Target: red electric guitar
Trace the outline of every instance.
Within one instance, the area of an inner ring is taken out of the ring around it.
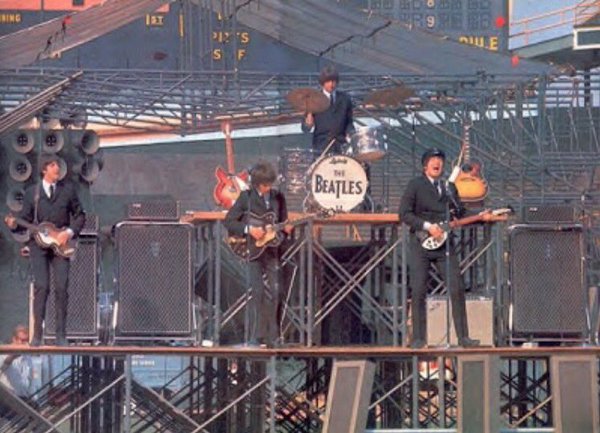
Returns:
[[[222,123],[222,130],[225,136],[227,163],[227,171],[220,166],[216,167],[215,174],[218,182],[213,191],[213,196],[216,204],[226,209],[231,208],[242,191],[249,189],[248,182],[249,174],[245,169],[236,175],[235,170],[233,144],[231,137],[231,126],[229,122]]]

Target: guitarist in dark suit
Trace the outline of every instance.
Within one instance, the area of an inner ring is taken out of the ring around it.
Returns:
[[[434,250],[425,250],[415,232],[425,231],[435,238],[443,237],[444,231],[438,223],[446,220],[446,205],[450,206],[451,218],[459,218],[466,214],[453,183],[446,183],[441,180],[445,158],[444,152],[432,147],[422,155],[423,175],[416,177],[409,182],[402,197],[399,212],[401,221],[410,226],[409,253],[409,267],[410,285],[412,292],[412,322],[413,330],[411,347],[420,349],[426,345],[426,300],[428,275],[430,264],[434,263],[444,276],[449,288],[453,317],[459,345],[465,347],[477,346],[479,341],[468,338],[465,296],[458,260],[450,234],[448,240],[450,247],[450,275],[446,275],[445,246]]]
[[[272,346],[278,344],[279,328],[277,320],[281,291],[281,272],[279,247],[267,247],[256,259],[248,261],[249,282],[252,289],[252,297],[249,307],[250,320],[249,325],[249,344]],[[285,195],[278,191],[271,188],[276,179],[276,172],[270,163],[260,161],[251,170],[251,190],[243,191],[225,217],[224,224],[231,236],[247,237],[248,244],[263,239],[267,233],[264,227],[252,221],[251,214],[259,217],[271,212],[275,213],[275,223],[285,222],[288,218]],[[267,289],[264,283],[263,274],[266,275],[271,296],[270,301],[266,293]],[[292,227],[286,225],[284,232],[291,233]]]
[[[331,140],[335,138],[335,142],[330,149],[329,153],[334,154],[341,154],[347,141],[346,140],[347,135],[354,132],[353,119],[353,105],[350,97],[347,93],[337,90],[337,86],[339,82],[339,74],[333,65],[327,65],[322,70],[319,77],[319,82],[323,92],[330,102],[329,107],[325,111],[318,113],[307,113],[301,124],[303,132],[313,132],[313,136],[312,145],[314,150],[321,154],[325,149]]]
[[[59,180],[60,174],[59,157],[55,155],[41,155],[40,160],[40,167],[41,181],[29,187],[24,196],[23,207],[18,217],[28,222],[36,224],[43,222],[53,223],[56,227],[62,229],[57,236],[57,241],[62,245],[78,235],[85,222],[85,214],[73,185]],[[47,298],[50,290],[49,269],[53,268],[55,279],[56,345],[66,345],[66,325],[68,292],[69,260],[58,255],[51,249],[43,249],[32,239],[29,243],[31,265],[33,270],[34,284],[33,316],[34,322],[31,345],[39,346],[42,340]],[[10,215],[5,218],[5,222],[11,230],[17,230],[17,223],[16,218]]]

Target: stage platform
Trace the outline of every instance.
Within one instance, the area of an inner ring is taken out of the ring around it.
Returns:
[[[307,358],[339,358],[350,359],[408,357],[424,357],[478,355],[487,355],[511,358],[527,358],[544,357],[560,355],[583,355],[600,356],[600,346],[595,345],[528,347],[478,347],[472,348],[450,347],[431,347],[420,349],[414,349],[406,347],[382,346],[348,346],[260,348],[242,345],[210,347],[204,347],[173,345],[81,345],[59,346],[48,345],[36,347],[27,347],[11,345],[0,345],[0,354],[7,354],[14,353],[36,355],[52,355],[101,356],[105,355],[119,357],[130,355],[147,355],[232,358],[238,357],[259,358],[286,358],[290,357]]]
[[[186,346],[131,345],[119,346],[86,345],[26,347],[2,345],[0,354],[26,354],[43,359],[47,370],[54,371],[30,399],[21,400],[0,386],[0,402],[5,418],[0,419],[2,431],[139,433],[172,431],[177,433],[268,432],[292,431],[302,433],[352,431],[328,429],[327,425],[341,423],[358,416],[367,426],[354,431],[397,433],[451,432],[464,433],[553,432],[598,433],[598,369],[600,346],[529,347],[427,348],[416,350],[401,347],[371,346],[295,347],[264,349],[223,346],[209,348]]]

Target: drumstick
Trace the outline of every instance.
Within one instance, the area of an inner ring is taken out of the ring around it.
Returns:
[[[317,166],[319,162],[325,158],[326,154],[329,149],[333,144],[337,138],[333,137],[325,149],[322,153],[310,166],[308,170],[309,173],[312,173],[315,167]]]

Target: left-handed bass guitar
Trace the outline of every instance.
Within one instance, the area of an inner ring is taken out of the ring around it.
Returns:
[[[295,220],[276,223],[276,216],[275,212],[268,212],[260,216],[250,212],[248,220],[248,226],[261,227],[267,232],[262,238],[257,240],[253,239],[249,236],[230,236],[226,238],[226,242],[234,254],[245,260],[256,260],[268,247],[278,247],[284,239],[282,232],[285,227],[289,225],[294,226],[302,224],[317,217],[318,214],[311,214]]]
[[[22,227],[29,229],[33,234],[33,238],[40,247],[44,249],[52,249],[54,253],[64,258],[71,258],[75,253],[76,242],[73,240],[68,241],[65,245],[58,242],[58,236],[63,230],[59,229],[53,224],[49,222],[43,222],[36,225],[28,222],[20,218],[15,218],[17,224]]]
[[[440,222],[437,224],[445,231],[441,237],[437,238],[430,236],[428,232],[424,230],[416,232],[416,235],[424,249],[431,250],[435,250],[441,247],[447,239],[449,231],[456,228],[477,222],[489,222],[506,221],[508,214],[513,212],[513,208],[502,208],[491,211],[491,216],[487,220],[483,213],[463,218],[450,221]]]

